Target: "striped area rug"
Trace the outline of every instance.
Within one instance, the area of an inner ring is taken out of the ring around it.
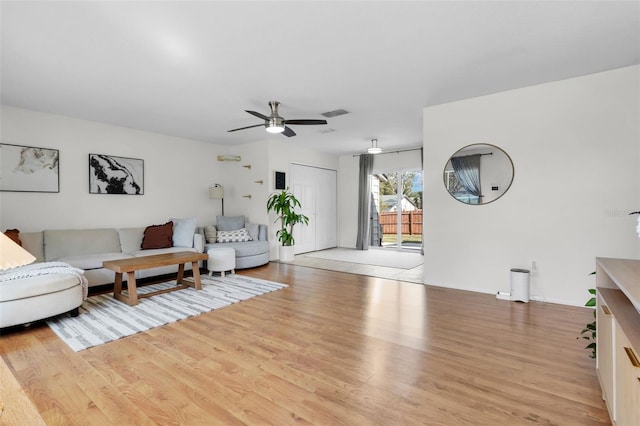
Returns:
[[[80,308],[80,316],[72,317],[66,315],[47,321],[50,328],[76,352],[183,319],[230,305],[237,302],[287,287],[288,285],[244,276],[232,274],[222,277],[201,276],[202,290],[198,291],[191,288],[161,294],[141,299],[136,306],[130,306],[114,299],[112,293],[88,297]],[[177,282],[173,281],[166,282],[142,287],[138,289],[138,295],[174,286]]]

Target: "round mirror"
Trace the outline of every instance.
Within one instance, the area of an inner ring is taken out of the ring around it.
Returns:
[[[505,194],[511,185],[514,175],[514,168],[510,157],[499,147],[488,144],[473,144],[462,148],[453,154],[446,164],[444,171],[444,184],[446,189],[454,198],[463,203],[477,205],[487,204],[496,200]]]

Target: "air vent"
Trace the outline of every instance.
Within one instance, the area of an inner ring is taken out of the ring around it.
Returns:
[[[335,110],[327,112],[320,114],[327,118],[331,118],[343,115],[350,113],[349,112],[343,109],[339,109]]]

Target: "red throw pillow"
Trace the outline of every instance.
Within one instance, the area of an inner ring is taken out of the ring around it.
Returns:
[[[172,247],[173,243],[172,239],[173,235],[173,222],[170,221],[162,225],[155,225],[149,226],[145,229],[141,247],[143,250],[150,249],[168,248]]]
[[[21,246],[22,246],[22,243],[19,237],[20,230],[16,229],[8,229],[3,233],[17,244]]]

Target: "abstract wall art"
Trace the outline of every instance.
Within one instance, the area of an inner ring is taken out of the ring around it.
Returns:
[[[144,195],[144,160],[99,154],[89,154],[89,192],[92,194],[113,194]]]
[[[0,144],[0,191],[29,192],[46,192],[59,193],[59,152],[60,150],[7,144]]]

